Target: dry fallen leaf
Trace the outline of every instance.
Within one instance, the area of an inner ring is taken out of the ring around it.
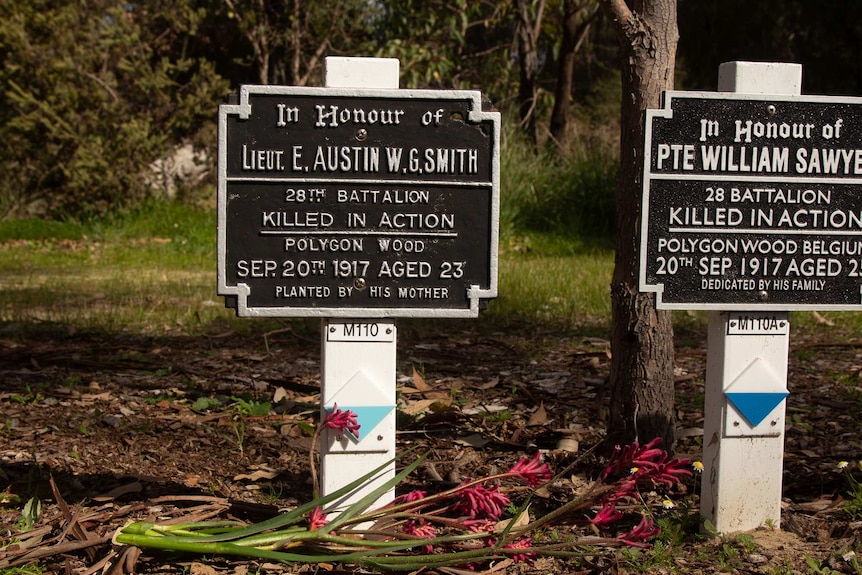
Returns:
[[[497,530],[506,529],[513,520],[514,522],[513,528],[527,526],[530,522],[529,507],[527,507],[515,518],[503,520],[496,523],[495,528]]]
[[[421,391],[427,391],[432,388],[426,382],[423,376],[418,372],[414,365],[413,369],[412,382],[415,388]]]
[[[437,399],[421,399],[423,400],[411,401],[402,411],[404,414],[412,416],[420,414],[429,411],[432,405],[440,401]]]
[[[506,405],[496,404],[483,404],[479,406],[464,407],[461,411],[465,415],[477,415],[489,413],[498,413],[506,411],[509,409]]]
[[[278,471],[260,469],[248,474],[242,474],[236,475],[233,479],[236,481],[247,479],[253,481],[265,480],[272,479],[278,475]]]
[[[193,562],[190,567],[190,575],[216,575],[216,570],[210,566],[197,562]]]
[[[476,387],[481,390],[492,389],[498,385],[500,380],[498,376],[489,381]]]
[[[836,324],[833,321],[823,316],[815,309],[812,313],[817,322],[828,326],[832,327]]]
[[[808,513],[816,513],[839,507],[844,501],[843,497],[839,496],[834,499],[828,495],[812,501],[796,503],[795,508]]]
[[[541,403],[538,408],[534,411],[529,420],[526,426],[538,426],[546,424],[548,421],[548,416],[543,403]]]
[[[93,497],[93,501],[102,502],[110,501],[129,493],[138,493],[142,491],[143,487],[141,483],[137,481],[118,487],[104,494]]]
[[[475,448],[481,448],[490,443],[491,439],[480,433],[475,433],[465,437],[455,440],[454,444],[467,446]]]

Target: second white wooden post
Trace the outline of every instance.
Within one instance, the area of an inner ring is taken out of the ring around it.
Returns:
[[[747,531],[768,524],[779,528],[782,485],[787,369],[790,332],[789,312],[713,312],[709,314],[704,433],[704,472],[701,497],[701,516],[721,532]],[[729,62],[719,68],[719,91],[753,94],[799,95],[801,91],[801,66],[796,64]]]

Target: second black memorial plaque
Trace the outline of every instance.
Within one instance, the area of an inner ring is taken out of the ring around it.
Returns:
[[[243,86],[237,103],[220,106],[218,252],[219,292],[240,316],[402,317],[474,317],[484,301],[496,296],[499,211],[499,113],[482,110],[480,93],[471,91],[365,90],[261,86]]]
[[[733,93],[667,92],[664,109],[647,111],[641,238],[641,290],[656,292],[658,308],[734,310],[859,309],[862,305],[862,98],[749,95]]]

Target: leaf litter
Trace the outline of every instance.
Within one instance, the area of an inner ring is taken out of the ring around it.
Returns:
[[[184,522],[220,518],[259,521],[312,499],[307,456],[318,411],[319,349],[316,339],[287,328],[261,336],[221,334],[213,338],[65,335],[62,331],[0,338],[0,538],[0,568],[38,563],[57,573],[201,573],[296,572],[305,568],[222,558],[168,557],[111,545],[111,534],[130,521]],[[412,487],[439,487],[504,468],[540,448],[556,469],[574,465],[570,480],[541,495],[558,499],[593,480],[601,466],[608,393],[609,351],[605,340],[561,336],[527,327],[489,336],[473,328],[452,333],[406,330],[399,343],[399,448],[429,448],[432,456],[409,480]],[[862,514],[853,518],[844,510],[849,496],[837,462],[862,460],[862,343],[856,335],[814,329],[792,336],[781,530],[762,529],[752,533],[752,543],[731,537],[704,539],[689,525],[668,563],[650,566],[647,551],[636,560],[618,550],[597,552],[577,562],[542,558],[535,569],[579,573],[629,572],[641,569],[687,573],[734,571],[747,573],[810,572],[812,560],[839,572],[854,573],[855,550],[862,549]],[[700,459],[705,361],[705,334],[695,334],[700,347],[677,347],[677,456]],[[696,515],[698,485],[674,495]],[[24,530],[23,509],[30,500],[41,506]],[[250,415],[247,407],[271,403],[267,415]],[[524,566],[496,566],[497,570],[530,570]],[[332,573],[350,571],[331,564]]]

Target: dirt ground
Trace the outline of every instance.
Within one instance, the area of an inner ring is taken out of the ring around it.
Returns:
[[[248,334],[225,331],[201,337],[69,333],[63,326],[0,326],[0,568],[35,564],[57,573],[225,573],[317,571],[315,567],[142,552],[111,545],[112,532],[130,520],[229,517],[257,521],[310,499],[308,426],[317,420],[320,344],[313,324],[286,324],[282,328]],[[477,322],[398,323],[399,447],[418,445],[431,450],[430,461],[412,481],[430,488],[505,467],[538,446],[555,470],[576,463],[574,474],[588,481],[598,474],[607,408],[608,342],[600,337],[568,335],[527,325],[504,330],[481,328]],[[815,573],[862,573],[862,522],[843,511],[848,484],[836,465],[844,459],[853,467],[862,456],[862,342],[858,336],[823,326],[792,336],[781,530],[761,529],[745,537],[699,538],[694,522],[672,548],[645,553],[638,558],[618,550],[596,550],[578,560],[539,559],[532,569],[547,573]],[[701,459],[706,329],[692,327],[677,331],[677,456]],[[674,496],[679,514],[697,517],[697,478],[690,479]],[[41,511],[27,531],[21,533],[23,505],[34,497],[41,501]],[[255,404],[273,401],[268,415],[252,415]],[[327,566],[332,572],[353,572],[350,566]]]

